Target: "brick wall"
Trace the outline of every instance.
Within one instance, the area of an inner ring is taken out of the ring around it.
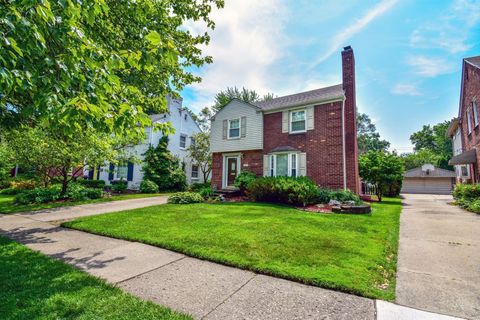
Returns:
[[[461,114],[462,142],[464,152],[476,148],[477,150],[477,163],[473,165],[473,176],[476,182],[480,181],[480,126],[474,127],[473,110],[470,114],[473,129],[470,135],[468,132],[467,115],[467,109],[472,107],[472,99],[476,97],[476,102],[478,114],[480,117],[480,70],[468,63],[464,62],[463,83],[463,94],[461,104],[462,107]]]
[[[240,151],[241,157],[241,170],[254,172],[258,176],[263,176],[263,150],[249,150],[247,151]],[[212,179],[212,188],[222,189],[222,181],[223,159],[223,153],[213,153]]]
[[[290,146],[307,153],[307,175],[319,185],[324,187],[337,188],[343,188],[342,155],[342,141],[341,102],[336,102],[315,106],[314,110],[315,124],[315,129],[302,133],[294,134],[282,133],[282,114],[281,112],[264,115],[264,147],[265,153],[269,153],[275,148],[281,146]]]

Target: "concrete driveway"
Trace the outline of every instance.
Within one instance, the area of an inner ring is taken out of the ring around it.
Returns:
[[[468,212],[449,204],[453,200],[451,196],[437,195],[404,194],[404,206],[401,217],[400,232],[400,243],[398,259],[397,288],[397,303],[403,305],[430,311],[472,319],[480,319],[480,215]]]

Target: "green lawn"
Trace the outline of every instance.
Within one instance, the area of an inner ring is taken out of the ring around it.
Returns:
[[[318,214],[307,213],[289,207],[267,204],[249,203],[202,204],[180,205],[164,205],[82,218],[64,224],[64,226],[118,238],[142,242],[181,252],[191,256],[311,284],[357,294],[368,297],[394,300],[395,294],[396,259],[398,245],[399,217],[401,209],[400,199],[390,199],[386,198],[384,202],[373,204],[373,215]]]
[[[59,261],[41,254],[0,236],[0,314],[2,319],[192,319],[186,315],[182,315],[171,310],[140,299],[123,292],[119,289]]]
[[[19,205],[13,204],[14,196],[6,195],[0,195],[0,214],[6,214],[39,210],[43,209],[47,209],[59,207],[70,206],[89,203],[96,203],[113,201],[118,200],[145,198],[158,196],[166,194],[126,194],[124,195],[117,195],[106,198],[96,199],[94,200],[76,201],[56,202],[40,204]]]

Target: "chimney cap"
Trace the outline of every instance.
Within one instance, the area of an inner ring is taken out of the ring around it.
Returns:
[[[344,48],[345,51],[353,50],[352,49],[350,45],[346,46]]]

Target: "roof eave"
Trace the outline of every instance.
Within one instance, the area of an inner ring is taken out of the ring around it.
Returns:
[[[333,98],[316,100],[311,102],[306,103],[302,103],[284,106],[276,108],[264,110],[262,110],[264,114],[275,113],[281,111],[290,109],[317,105],[342,101],[346,98],[344,94],[340,96],[338,96]]]

